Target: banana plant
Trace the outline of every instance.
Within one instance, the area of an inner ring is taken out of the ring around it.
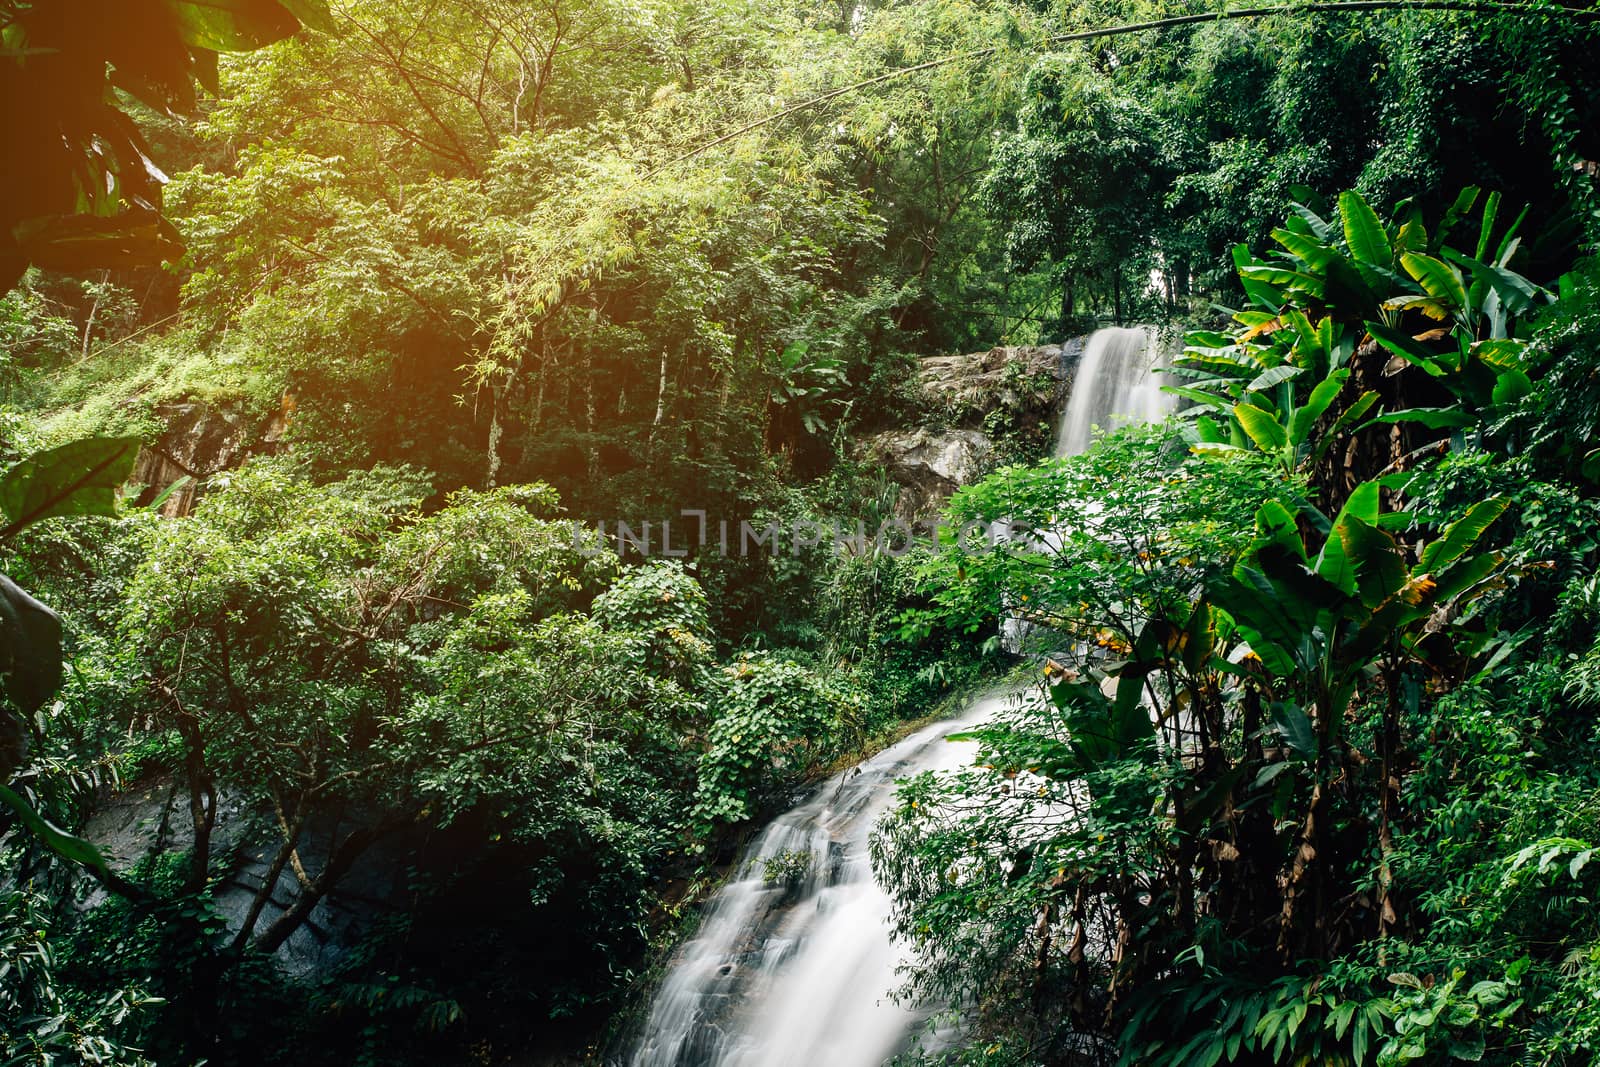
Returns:
[[[1415,422],[1436,430],[1480,425],[1526,395],[1533,386],[1523,366],[1524,341],[1516,336],[1520,322],[1554,297],[1509,267],[1520,248],[1519,230],[1527,212],[1499,233],[1500,196],[1494,192],[1485,199],[1472,256],[1445,245],[1447,238],[1476,206],[1482,191],[1466,189],[1432,236],[1415,208],[1402,204],[1397,221],[1386,226],[1358,192],[1340,195],[1337,226],[1306,204],[1296,204],[1285,225],[1271,233],[1279,247],[1268,260],[1256,260],[1240,245],[1233,255],[1251,307],[1234,314],[1236,330],[1192,332],[1170,373],[1191,382],[1167,390],[1194,403],[1191,441],[1199,450],[1252,447],[1277,455],[1288,470],[1305,470],[1319,461],[1340,434],[1356,431],[1379,404],[1378,391],[1369,389],[1339,405],[1331,423],[1318,434],[1322,421],[1343,395],[1353,354],[1376,346],[1391,354],[1385,377],[1417,367],[1456,399],[1450,406],[1393,411],[1373,417],[1372,423]]]
[[[1231,618],[1262,665],[1273,718],[1293,752],[1312,760],[1337,741],[1359,681],[1379,655],[1390,649],[1414,653],[1439,609],[1468,602],[1492,588],[1501,557],[1495,553],[1469,554],[1508,505],[1499,497],[1478,502],[1417,553],[1414,564],[1388,528],[1406,522],[1405,515],[1381,514],[1379,483],[1366,482],[1357,487],[1328,528],[1320,549],[1313,552],[1301,530],[1301,518],[1317,516],[1272,500],[1258,511],[1256,539],[1230,572],[1208,584],[1205,596]]]
[[[101,876],[110,876],[104,859],[92,845],[55,827],[37,813],[27,797],[9,784],[27,753],[28,719],[49,701],[63,680],[61,618],[0,573],[0,811],[8,811],[47,848]],[[94,438],[71,443],[25,458],[0,475],[0,545],[35,523],[55,518],[115,515],[117,493],[130,476],[141,444],[139,438]]]

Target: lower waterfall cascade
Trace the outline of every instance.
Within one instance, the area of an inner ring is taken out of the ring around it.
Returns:
[[[910,950],[890,938],[891,901],[873,877],[867,847],[874,825],[892,802],[897,780],[927,770],[953,769],[974,758],[976,744],[948,742],[946,735],[994,718],[1007,694],[976,699],[957,717],[930,725],[815,789],[810,798],[777,818],[750,843],[730,881],[707,903],[697,933],[677,950],[628,1053],[614,1063],[628,1067],[879,1067],[915,1043],[932,1016],[892,997]],[[1161,391],[1151,372],[1162,360],[1151,329],[1107,327],[1089,338],[1062,418],[1054,454],[1061,457],[1086,450],[1096,429],[1111,429],[1115,420],[1154,421],[1170,410],[1170,397]]]
[[[1003,695],[976,700],[958,718],[934,723],[817,788],[811,799],[775,819],[748,847],[733,878],[708,904],[698,933],[678,950],[633,1050],[621,1063],[644,1067],[877,1067],[908,1046],[926,1015],[895,1002],[890,996],[906,953],[889,936],[890,900],[872,876],[867,843],[876,821],[892,801],[897,779],[925,770],[953,768],[973,759],[976,744],[945,741],[951,731],[992,718]],[[790,865],[798,854],[806,859],[797,884],[767,881],[768,863]]]

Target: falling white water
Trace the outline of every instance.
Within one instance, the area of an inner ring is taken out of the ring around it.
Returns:
[[[1058,457],[1080,454],[1088,449],[1096,429],[1110,430],[1120,423],[1158,421],[1172,409],[1172,396],[1161,391],[1159,378],[1151,372],[1161,365],[1163,356],[1150,328],[1103,328],[1092,335],[1081,358],[1057,435],[1054,454]]]
[[[872,875],[867,844],[874,825],[892,800],[897,779],[926,770],[946,769],[972,761],[974,745],[944,740],[951,732],[994,717],[1004,696],[976,700],[958,719],[929,726],[819,788],[811,799],[776,819],[748,848],[734,877],[709,903],[698,934],[678,950],[627,1062],[632,1067],[878,1067],[911,1045],[928,1016],[892,999],[907,950],[890,938],[891,902]],[[803,876],[769,884],[765,877],[768,861],[803,867]]]
[[[867,844],[875,823],[891,802],[897,779],[925,770],[947,769],[972,760],[973,745],[947,742],[944,736],[969,724],[993,720],[1005,696],[975,701],[959,719],[930,726],[820,787],[811,799],[774,820],[747,849],[732,880],[709,901],[698,934],[678,949],[632,1049],[620,1062],[631,1067],[879,1067],[912,1045],[929,1017],[892,998],[908,950],[890,937],[891,902],[872,876]],[[1103,329],[1089,339],[1061,422],[1055,455],[1084,452],[1096,428],[1111,429],[1119,422],[1159,420],[1171,407],[1150,373],[1161,357],[1147,329]],[[1008,617],[1002,621],[1019,644],[1028,624]],[[766,881],[769,862],[798,876]]]
[[[1172,409],[1173,396],[1161,391],[1161,382],[1155,372],[1166,360],[1150,327],[1102,328],[1091,335],[1084,348],[1057,431],[1054,452],[1056,458],[1078,455],[1088,450],[1097,431],[1109,431],[1121,425],[1160,420]],[[1000,617],[1000,640],[1005,651],[1021,654],[1035,625],[1016,609],[1020,606],[1007,603]],[[1023,539],[1046,552],[1060,547],[1059,533],[1036,529]]]

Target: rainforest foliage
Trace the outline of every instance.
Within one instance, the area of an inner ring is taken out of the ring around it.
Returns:
[[[0,1063],[576,1062],[599,1051],[748,830],[807,783],[1014,663],[993,639],[1002,610],[1030,621],[1029,686],[1005,720],[981,728],[982,766],[909,781],[873,848],[902,935],[918,950],[906,994],[957,1007],[963,1039],[940,1057],[980,1064],[1442,1063],[1589,1064],[1600,1052],[1600,764],[1594,713],[1600,697],[1600,274],[1586,257],[1600,236],[1600,23],[1585,6],[1532,0],[1509,10],[1295,11],[1080,38],[1084,32],[1223,9],[1146,0],[713,0],[0,0],[7,178],[0,190],[0,682]],[[1037,463],[1041,435],[991,408],[988,475],[950,500],[947,525],[1006,519],[1034,536],[899,548],[869,532],[917,506],[868,439],[954,420],[922,389],[919,356],[1045,342],[1131,321],[1187,332],[1165,379],[1181,410],[1169,423],[1110,434],[1082,457]]]

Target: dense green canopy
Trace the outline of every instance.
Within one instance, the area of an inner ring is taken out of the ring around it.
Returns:
[[[868,752],[979,683],[1022,669],[1029,698],[982,732],[984,765],[908,783],[875,848],[900,935],[917,949],[907,995],[960,1006],[955,1063],[1589,1064],[1600,1047],[1599,780],[1592,709],[1600,686],[1600,381],[1594,245],[1600,234],[1600,17],[1585,3],[1353,3],[1246,9],[1153,0],[140,0],[1,0],[0,466],[0,1063],[251,1063],[592,1062],[627,1022],[746,832],[806,783]],[[998,353],[972,389],[951,388],[922,357],[1050,342],[1133,322],[1186,334],[1165,380],[1184,411],[1065,461],[1044,460],[1059,385],[1049,356]],[[975,475],[947,506],[952,525],[1008,519],[1052,532],[1034,542],[926,544],[904,554],[869,532],[914,514],[929,480],[884,451],[906,442],[981,442]],[[1001,653],[997,617],[1024,604],[1054,665]],[[1038,798],[988,805],[1001,777],[1036,775]]]

